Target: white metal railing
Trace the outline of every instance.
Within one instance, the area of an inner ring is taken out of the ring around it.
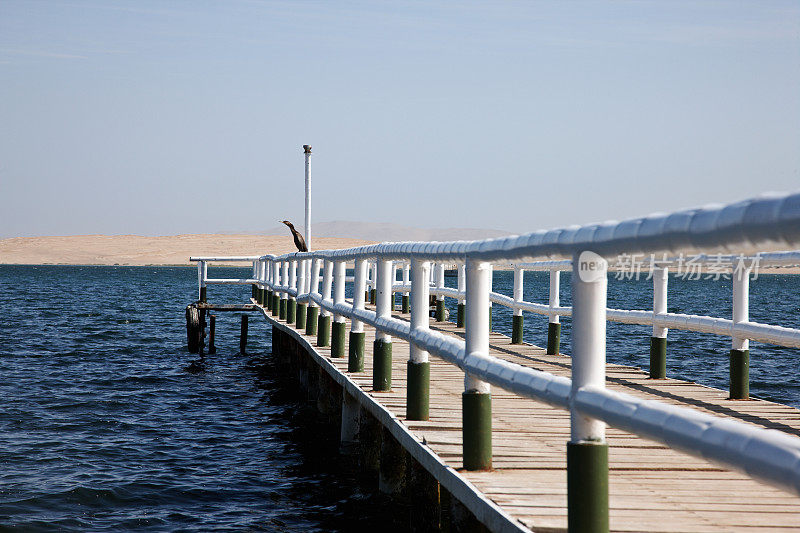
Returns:
[[[605,321],[652,325],[656,337],[665,337],[667,327],[731,336],[733,349],[746,350],[748,338],[788,346],[800,346],[799,330],[749,322],[747,308],[748,274],[735,279],[733,320],[666,313],[666,268],[657,276],[653,311],[606,309],[607,258],[623,254],[676,254],[692,251],[727,254],[750,249],[800,246],[800,193],[757,198],[725,206],[715,206],[623,221],[537,232],[507,238],[465,242],[423,243],[385,243],[348,249],[262,256],[254,261],[254,276],[261,288],[319,307],[322,312],[374,327],[379,333],[408,341],[412,347],[412,362],[425,361],[429,352],[464,369],[466,392],[487,394],[491,384],[571,411],[571,443],[604,443],[606,423],[742,471],[800,495],[800,439],[789,435],[605,389]],[[489,301],[509,307],[517,313],[529,311],[551,317],[572,315],[572,379],[555,376],[490,356],[488,348]],[[411,323],[367,309],[359,297],[349,304],[340,297],[332,300],[332,288],[345,285],[344,262],[355,262],[354,285],[366,288],[366,265],[371,264],[370,287],[412,293]],[[539,269],[551,272],[550,302],[546,305],[523,301],[516,283],[514,298],[490,292],[491,264],[517,264],[519,271]],[[466,310],[465,340],[428,329],[427,305],[414,306],[414,294],[428,293],[463,300]],[[431,262],[459,265],[459,289],[444,288],[437,274],[432,287],[427,274]],[[573,307],[561,307],[558,302],[558,271],[571,269]],[[402,262],[420,276],[408,276],[404,267],[403,283],[397,284],[392,262]],[[797,262],[797,252],[770,257],[776,261]],[[300,269],[297,277],[287,276],[287,265]],[[324,264],[325,273],[321,280],[319,270]]]

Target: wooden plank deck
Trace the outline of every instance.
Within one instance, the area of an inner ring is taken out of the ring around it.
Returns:
[[[493,470],[489,472],[469,472],[461,470],[461,397],[464,374],[459,368],[431,356],[430,421],[405,421],[407,343],[393,338],[393,390],[386,392],[372,391],[372,345],[374,330],[366,326],[365,372],[347,373],[347,358],[330,358],[329,347],[316,347],[316,338],[304,336],[317,351],[390,411],[441,458],[487,496],[532,531],[566,531],[566,444],[569,438],[569,413],[493,387]],[[670,449],[652,441],[609,427],[606,435],[609,443],[610,526],[612,531],[691,532],[730,531],[758,532],[775,531],[800,531],[800,498],[753,480],[745,475]],[[761,400],[727,400],[727,392],[680,380],[650,380],[640,368],[608,364],[606,385],[611,389],[672,404],[688,406],[712,414],[800,436],[800,410]],[[511,345],[509,337],[493,332],[490,339],[491,355],[536,369],[569,377],[571,360],[566,355],[548,356],[543,349],[530,345]],[[453,323],[431,323],[431,328],[463,336]],[[410,315],[394,312],[395,317],[408,321]]]

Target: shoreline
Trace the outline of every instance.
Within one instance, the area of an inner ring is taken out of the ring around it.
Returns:
[[[282,254],[296,251],[291,235],[287,231],[287,235],[207,234],[186,234],[169,236],[105,235],[50,236],[40,237],[19,237],[0,239],[0,265],[37,266],[147,266],[151,267],[178,266],[192,267],[196,264],[188,261],[190,256],[212,255],[235,256],[257,256],[265,253]],[[312,239],[314,249],[339,249],[372,244],[376,242],[350,238],[321,237]],[[758,274],[776,274],[795,275],[800,274],[800,266],[777,268],[758,268]],[[215,266],[243,266],[247,263],[218,262]],[[508,268],[495,266],[496,271]],[[620,270],[612,267],[608,271],[613,272]],[[641,275],[646,277],[647,271],[643,270]]]

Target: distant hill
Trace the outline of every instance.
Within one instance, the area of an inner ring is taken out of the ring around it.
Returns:
[[[510,232],[498,230],[465,228],[419,228],[390,223],[374,223],[346,221],[316,222],[312,228],[313,232],[312,237],[328,237],[349,238],[379,242],[392,241],[438,241],[471,240],[509,236]],[[286,226],[277,226],[258,233],[264,235],[281,235],[288,232]]]

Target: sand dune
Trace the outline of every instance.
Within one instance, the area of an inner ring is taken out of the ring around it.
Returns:
[[[183,235],[152,237],[129,235],[114,236],[102,235],[27,237],[0,239],[0,264],[130,265],[188,265],[190,255],[261,255],[266,253],[279,254],[295,251],[291,235],[267,236],[253,235],[197,234]],[[314,237],[314,249],[336,249],[371,244],[375,241],[348,238]],[[760,273],[800,274],[800,267],[787,268],[760,268]]]
[[[180,265],[189,264],[189,256],[196,255],[259,255],[267,253],[280,254],[296,250],[291,237],[288,233],[280,236],[194,234],[171,236],[150,237],[131,235],[112,236],[98,235],[38,237],[27,237],[0,239],[0,264],[137,265]],[[314,249],[328,249],[352,247],[372,243],[364,240],[326,237],[314,238]]]

